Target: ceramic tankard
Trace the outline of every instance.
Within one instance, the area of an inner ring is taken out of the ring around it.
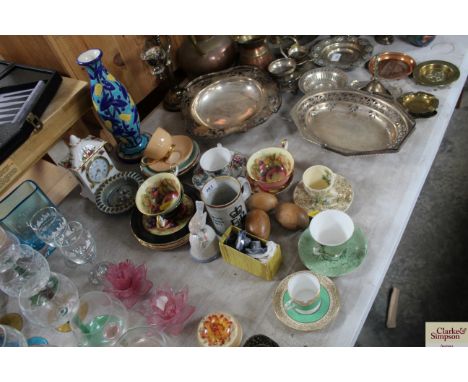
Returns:
[[[216,230],[221,234],[225,232],[230,225],[241,226],[242,221],[247,212],[245,202],[251,194],[251,189],[248,181],[244,178],[234,178],[230,176],[219,176],[207,182],[201,190],[201,197],[205,205]]]

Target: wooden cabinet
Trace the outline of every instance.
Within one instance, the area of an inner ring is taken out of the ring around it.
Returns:
[[[137,103],[158,86],[158,80],[151,74],[149,66],[141,60],[140,55],[145,44],[146,36],[125,36],[0,36],[0,56],[6,60],[29,65],[54,69],[63,75],[74,78],[88,81],[88,77],[84,69],[75,63],[77,56],[82,52],[91,48],[100,48],[103,52],[103,62],[107,69],[126,86],[133,98]],[[186,36],[171,36],[175,52]]]

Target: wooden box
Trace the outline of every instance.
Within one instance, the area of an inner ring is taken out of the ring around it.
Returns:
[[[274,254],[266,264],[245,254],[238,251],[225,243],[229,237],[233,229],[238,232],[241,230],[237,227],[231,225],[226,231],[220,239],[219,246],[220,244],[220,249],[223,259],[228,263],[266,280],[272,280],[281,265],[282,260],[281,249],[278,243]],[[248,233],[248,236],[260,241],[265,244],[266,241]]]

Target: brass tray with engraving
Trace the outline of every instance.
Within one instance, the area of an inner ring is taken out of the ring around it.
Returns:
[[[182,100],[181,110],[188,123],[188,130],[192,135],[210,138],[218,138],[233,133],[246,131],[265,122],[272,114],[278,111],[281,104],[281,98],[277,84],[264,70],[251,66],[239,66],[198,77],[186,85]]]
[[[439,104],[439,100],[433,95],[429,93],[421,92],[409,92],[404,94],[397,99],[404,108],[408,110],[411,115],[416,118],[425,118],[433,116],[437,113],[437,108]]]
[[[345,155],[356,155],[392,152],[397,152],[405,139],[412,131],[415,125],[414,119],[408,115],[404,108],[392,100],[358,90],[346,89],[347,90],[329,90],[315,93],[304,96],[294,107],[291,114],[294,121],[304,139],[330,150]]]
[[[428,86],[442,86],[447,85],[455,81],[459,78],[460,74],[458,67],[453,64],[449,62],[438,60],[432,60],[423,62],[417,65],[413,72],[413,76],[416,82],[421,85]]]

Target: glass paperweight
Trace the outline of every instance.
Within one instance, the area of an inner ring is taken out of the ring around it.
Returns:
[[[80,299],[80,306],[78,312],[70,323],[73,332],[78,341],[79,346],[113,346],[126,330],[128,321],[128,313],[124,305],[118,300],[108,294],[103,292],[94,291],[84,294]]]
[[[33,323],[43,327],[48,327],[57,328],[71,320],[75,316],[78,311],[80,302],[78,290],[75,284],[67,277],[58,273],[51,273],[47,283],[42,289],[32,296],[25,295],[21,292],[19,298],[19,303],[21,311],[25,317]]]
[[[29,245],[38,251],[43,248],[45,243],[36,235],[29,225],[29,221],[35,212],[45,207],[53,207],[54,205],[34,181],[27,180],[22,183],[3,199],[0,202],[0,225],[15,235],[19,239],[21,243]],[[51,252],[50,249],[47,254]]]
[[[28,346],[27,342],[23,334],[14,328],[7,325],[0,325],[0,347],[24,347]]]
[[[125,347],[163,347],[167,346],[166,336],[155,327],[153,326],[145,326],[143,327],[135,327],[128,330],[120,337],[114,346]]]
[[[22,291],[23,296],[32,296],[44,286],[49,278],[50,274],[50,269],[47,260],[38,252],[29,246],[22,244],[12,244],[7,249],[0,253],[0,289],[8,295],[12,297],[18,297]]]

